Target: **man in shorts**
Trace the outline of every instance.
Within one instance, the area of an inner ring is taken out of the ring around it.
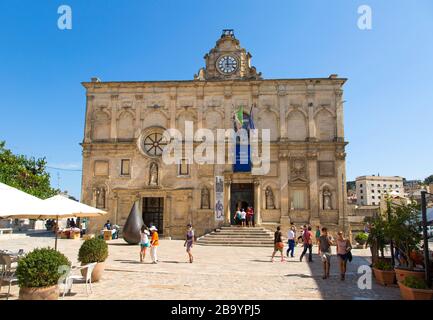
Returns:
[[[324,274],[322,278],[325,279],[329,278],[330,270],[330,263],[332,250],[331,249],[332,242],[331,237],[328,236],[327,228],[323,227],[322,232],[318,240],[319,248],[319,257],[320,255],[323,263],[324,273]]]

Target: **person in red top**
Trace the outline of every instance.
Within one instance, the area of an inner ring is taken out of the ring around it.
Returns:
[[[246,212],[246,216],[248,224],[247,223],[248,227],[253,227],[253,223],[254,213],[253,208],[250,206],[249,206]]]
[[[300,261],[302,262],[302,260],[308,249],[309,253],[308,262],[313,262],[312,257],[312,247],[313,241],[312,239],[313,235],[311,231],[311,226],[308,226],[308,228],[304,227],[304,231],[302,236],[303,240],[303,246],[304,248],[302,253],[300,257]]]

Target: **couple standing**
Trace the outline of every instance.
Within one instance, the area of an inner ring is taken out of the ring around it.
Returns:
[[[143,225],[140,232],[141,237],[140,244],[140,262],[143,263],[146,254],[146,250],[150,247],[150,253],[153,265],[154,263],[155,265],[158,261],[157,256],[157,248],[159,245],[159,237],[156,226],[152,226],[148,229],[145,225]],[[151,235],[150,241],[149,239],[149,235]]]
[[[337,251],[337,255],[339,260],[340,272],[340,279],[344,282],[346,273],[347,261],[352,261],[352,256],[351,251],[352,247],[350,241],[344,237],[343,232],[339,231],[336,241]],[[330,246],[334,244],[332,237],[328,236],[328,232],[327,228],[322,228],[322,233],[318,240],[319,248],[319,254],[322,258],[324,274],[322,278],[325,279],[329,278],[330,270],[330,264],[332,251]]]

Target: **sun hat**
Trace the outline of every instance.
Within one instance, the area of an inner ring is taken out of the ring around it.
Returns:
[[[155,226],[151,226],[149,230],[152,231],[157,231],[157,228]]]

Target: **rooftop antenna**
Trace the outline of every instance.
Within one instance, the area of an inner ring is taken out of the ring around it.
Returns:
[[[60,174],[61,173],[57,172],[57,187],[60,191]]]

